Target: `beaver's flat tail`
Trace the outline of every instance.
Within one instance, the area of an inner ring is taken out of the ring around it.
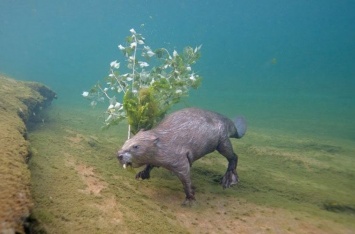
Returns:
[[[245,135],[247,128],[247,123],[243,116],[239,116],[234,119],[234,123],[237,130],[236,135],[235,133],[235,137],[239,139],[240,138],[241,138]]]

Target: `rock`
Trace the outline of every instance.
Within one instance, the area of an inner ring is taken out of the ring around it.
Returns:
[[[33,204],[31,199],[30,188],[30,172],[26,164],[29,159],[30,154],[28,141],[26,139],[26,125],[31,119],[33,114],[48,106],[56,96],[55,92],[40,83],[19,81],[0,75],[0,165],[0,233],[25,233],[24,227],[30,214],[30,211]]]

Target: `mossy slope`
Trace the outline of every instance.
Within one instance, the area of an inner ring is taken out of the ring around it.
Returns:
[[[41,109],[49,104],[55,96],[55,93],[45,86],[38,83],[17,81],[1,75],[0,76],[0,150],[0,233],[24,232],[23,226],[26,219],[29,215],[32,204],[31,197],[29,190],[30,182],[30,174],[26,162],[29,156],[29,144],[26,139],[27,133],[25,123],[31,120],[36,120],[35,114]]]
[[[354,146],[343,141],[329,141],[321,139],[297,139],[291,135],[265,134],[263,130],[250,128],[248,134],[241,140],[233,140],[234,148],[240,157],[239,166],[240,185],[224,191],[218,183],[226,168],[226,160],[216,152],[194,163],[192,171],[192,179],[196,189],[197,206],[189,208],[179,206],[185,197],[179,180],[164,169],[153,169],[150,180],[138,181],[134,179],[134,174],[120,167],[114,153],[124,143],[127,126],[123,124],[106,131],[98,131],[100,124],[96,117],[99,111],[78,108],[56,107],[46,118],[46,122],[33,131],[30,136],[31,144],[35,149],[30,165],[33,185],[32,189],[36,203],[33,216],[40,224],[34,228],[36,232],[59,233],[351,233],[355,231],[353,207],[355,200],[351,195],[355,189],[352,156],[355,152]],[[351,209],[334,212],[327,210],[325,206],[333,203],[342,205]]]

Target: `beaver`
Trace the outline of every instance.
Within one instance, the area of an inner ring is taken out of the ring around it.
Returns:
[[[117,153],[117,158],[123,166],[140,167],[145,165],[144,170],[139,172],[136,176],[137,179],[149,179],[151,170],[155,167],[162,167],[173,172],[181,180],[186,196],[183,206],[195,201],[195,197],[190,178],[190,170],[192,163],[207,154],[216,150],[228,160],[228,165],[227,170],[221,181],[223,188],[228,188],[238,183],[237,165],[238,161],[238,157],[234,152],[229,138],[240,138],[245,134],[247,127],[244,117],[238,117],[233,121],[226,117],[218,113],[196,108],[187,108],[174,112],[166,117],[154,128],[150,130],[141,130],[134,136],[126,141],[122,147]]]

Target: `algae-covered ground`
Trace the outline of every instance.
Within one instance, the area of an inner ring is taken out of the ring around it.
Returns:
[[[25,123],[41,121],[41,110],[50,104],[56,94],[47,87],[41,84],[33,82],[25,82],[12,79],[0,74],[0,233],[23,233],[31,210],[32,204],[30,189],[30,172],[26,163],[30,157],[29,145],[27,138],[27,129]]]
[[[115,154],[126,138],[126,125],[122,124],[107,131],[100,131],[99,110],[69,108],[65,106],[53,106],[47,113],[43,122],[32,129],[29,136],[33,154],[30,164],[32,180],[32,192],[35,202],[31,219],[36,223],[31,231],[53,233],[355,233],[355,191],[353,159],[355,152],[355,146],[343,141],[309,138],[298,139],[291,134],[272,133],[250,127],[246,136],[240,140],[233,140],[233,146],[240,157],[238,169],[241,181],[238,185],[230,189],[223,190],[218,181],[225,172],[227,161],[217,153],[213,153],[194,163],[192,170],[192,179],[196,189],[197,204],[192,207],[184,207],[180,205],[185,198],[180,181],[169,172],[163,169],[153,169],[150,180],[140,181],[135,180],[134,172],[124,169],[118,164]]]

